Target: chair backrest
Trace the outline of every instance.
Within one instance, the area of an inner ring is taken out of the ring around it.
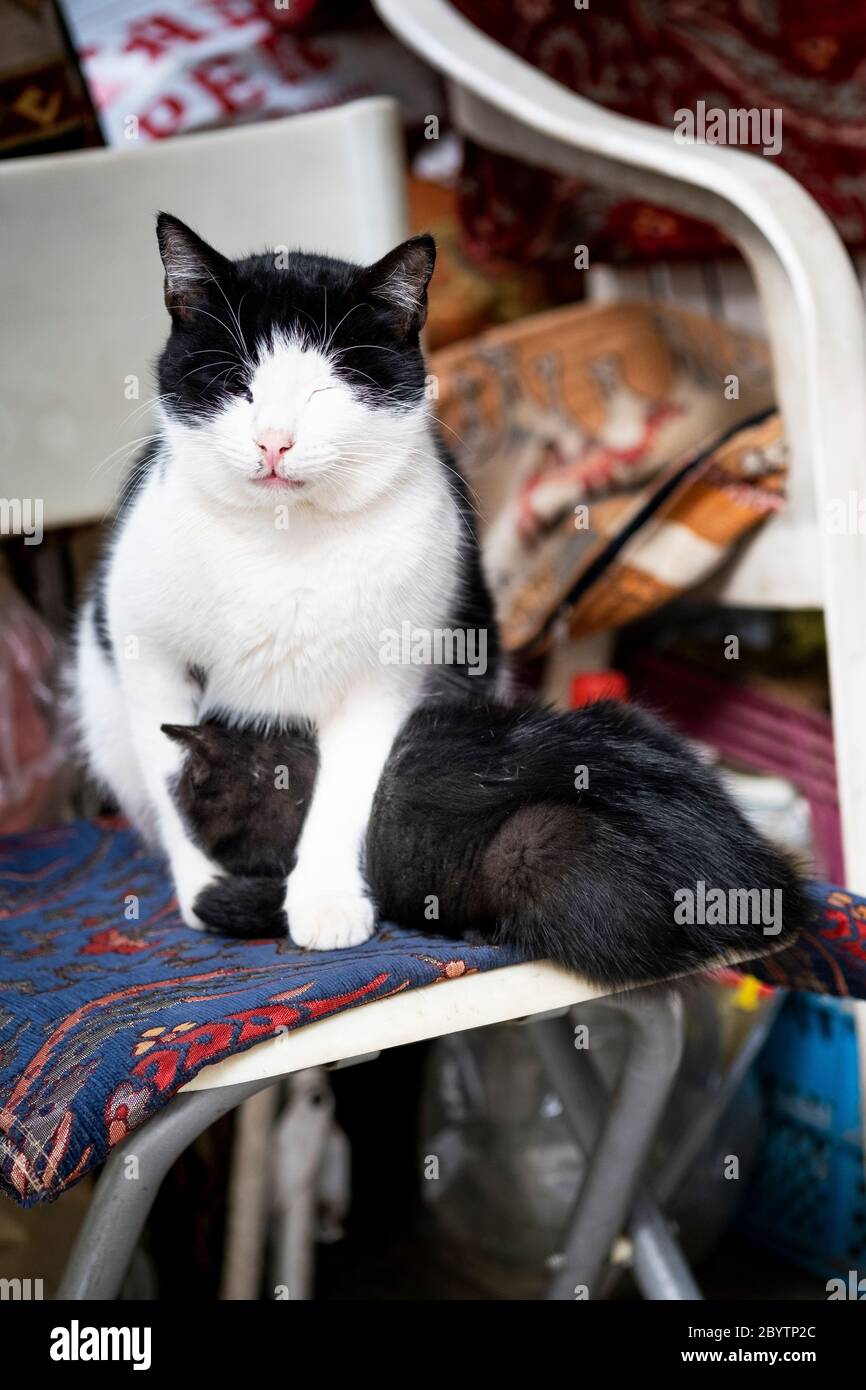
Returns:
[[[375,97],[331,110],[200,135],[190,135],[139,149],[79,152],[0,163],[0,300],[3,318],[0,379],[0,498],[41,502],[45,528],[99,519],[110,509],[131,452],[125,445],[151,431],[152,364],[168,329],[153,219],[160,208],[178,215],[226,254],[238,255],[271,245],[320,250],[368,263],[406,235],[402,145],[397,109],[392,101]]]

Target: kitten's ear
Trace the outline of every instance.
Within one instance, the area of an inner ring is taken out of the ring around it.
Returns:
[[[157,236],[160,254],[165,271],[164,291],[165,303],[173,319],[180,321],[189,320],[197,307],[208,299],[211,285],[216,281],[224,286],[231,279],[233,271],[231,262],[211,247],[179,219],[161,211],[157,217]]]
[[[189,773],[194,786],[201,786],[209,777],[211,770],[211,755],[212,751],[208,737],[200,726],[194,726],[165,723],[161,725],[161,731],[174,741],[184,746],[187,751],[187,758],[184,770]]]
[[[365,270],[361,278],[360,289],[363,294],[386,305],[392,311],[400,336],[407,337],[418,332],[423,326],[427,316],[427,288],[435,266],[436,246],[432,236],[425,234],[411,238],[388,253],[380,260]]]

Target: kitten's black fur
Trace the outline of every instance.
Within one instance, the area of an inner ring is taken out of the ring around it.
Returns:
[[[493,942],[515,945],[527,958],[551,958],[606,988],[634,985],[735,956],[762,956],[797,933],[809,915],[796,869],[749,826],[710,772],[675,734],[637,708],[603,702],[569,713],[488,703],[421,707],[412,715],[393,748],[374,801],[366,847],[366,876],[383,920],[455,937],[472,931]],[[206,889],[195,904],[198,915],[216,932],[251,937],[286,935],[281,877],[288,871],[317,765],[313,739],[298,730],[265,738],[210,722],[193,729],[167,725],[166,733],[190,746],[176,790],[178,804],[201,847],[234,876]],[[677,925],[674,893],[702,882],[716,889],[779,889],[782,894],[783,926],[779,935],[764,935],[761,924]],[[289,767],[289,790],[275,788],[275,768]]]

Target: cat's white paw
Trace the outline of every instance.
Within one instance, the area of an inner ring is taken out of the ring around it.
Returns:
[[[188,845],[172,857],[172,869],[179,912],[185,924],[196,930],[206,930],[206,924],[199,918],[194,909],[195,902],[200,892],[221,876],[214,864],[194,846]]]
[[[367,897],[355,892],[331,892],[308,896],[292,891],[290,879],[286,902],[290,936],[297,946],[311,950],[334,950],[358,945],[372,937],[375,928],[376,918],[374,905]]]

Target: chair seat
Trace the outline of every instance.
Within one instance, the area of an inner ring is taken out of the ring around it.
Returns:
[[[131,830],[107,821],[79,823],[0,840],[0,1184],[23,1205],[56,1195],[105,1158],[110,1148],[207,1066],[313,1022],[365,1003],[515,963],[516,957],[506,949],[421,935],[385,925],[362,947],[333,952],[304,952],[285,940],[239,941],[190,931],[177,916],[171,884],[160,859],[145,849]]]
[[[577,977],[546,962],[523,963],[507,948],[419,934],[384,924],[364,946],[335,952],[303,952],[286,940],[239,941],[190,931],[180,922],[164,864],[129,829],[109,820],[77,823],[0,840],[0,1187],[24,1206],[57,1195],[106,1158],[109,1150],[183,1088],[223,1085],[319,1065],[448,1032],[565,1007],[601,993]],[[754,968],[772,983],[789,983],[798,970],[810,987],[866,995],[866,905],[838,892],[815,890],[827,914],[815,937]],[[333,1018],[364,1004],[363,1017]],[[417,1007],[405,997],[416,990]]]

